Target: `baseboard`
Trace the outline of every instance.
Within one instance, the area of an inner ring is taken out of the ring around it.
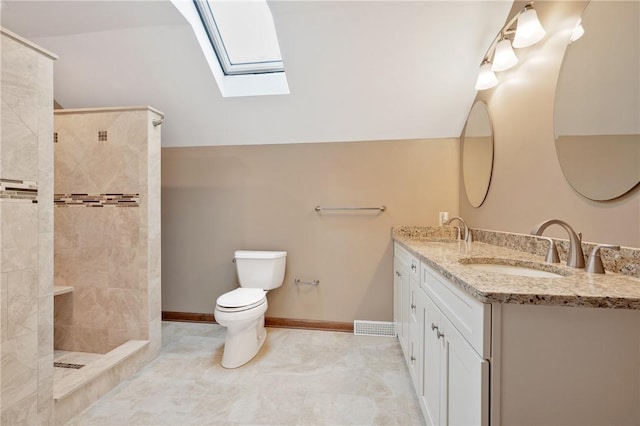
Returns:
[[[190,322],[207,323],[214,323],[216,322],[213,314],[195,313],[180,312],[166,311],[162,311],[162,320],[165,321]]]
[[[348,332],[353,332],[353,322],[340,322],[313,320],[265,317],[265,323],[266,327],[300,329]],[[162,311],[162,320],[167,321],[189,322],[210,323],[215,323],[215,319],[213,314]]]
[[[331,321],[309,320],[299,319],[279,318],[265,317],[265,325],[269,327],[316,330],[348,332],[353,332],[353,323],[349,322],[335,322]]]

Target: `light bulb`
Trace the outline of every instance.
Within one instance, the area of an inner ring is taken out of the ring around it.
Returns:
[[[546,33],[539,20],[535,9],[528,7],[518,15],[516,32],[513,43],[513,47],[518,48],[528,47],[538,42],[544,37]]]
[[[496,45],[495,52],[491,69],[495,72],[503,71],[513,67],[518,63],[518,59],[515,54],[512,48],[511,43],[509,39],[503,39]]]
[[[479,72],[477,81],[475,87],[476,90],[485,90],[497,86],[498,82],[497,78],[491,68],[491,63],[485,61],[481,66]]]
[[[581,19],[579,19],[579,20],[572,32],[570,39],[570,43],[572,43],[576,41],[584,35],[584,29],[581,23]]]

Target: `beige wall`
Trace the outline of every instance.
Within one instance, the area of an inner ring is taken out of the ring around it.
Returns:
[[[391,226],[403,224],[437,225],[438,211],[457,212],[458,162],[458,139],[442,139],[224,147],[168,148],[162,149],[163,311],[213,313],[217,296],[236,287],[237,281],[232,261],[234,249],[288,250],[285,281],[282,287],[270,292],[267,316],[275,317],[346,322],[356,319],[390,321],[392,317],[392,255]],[[347,213],[314,212],[315,205],[330,206],[387,206],[387,212]],[[320,280],[318,287],[294,284],[295,277],[305,281]]]
[[[74,292],[55,297],[55,349],[105,353],[130,340],[152,340],[152,351],[159,348],[161,322],[160,293],[160,127],[153,127],[152,121],[160,117],[154,110],[141,108],[94,110],[55,110],[55,129],[58,137],[55,146],[55,285],[74,287]],[[105,194],[120,194],[118,204],[105,204]],[[86,203],[71,194],[87,194],[100,203]],[[100,131],[106,131],[107,141],[100,140]]]
[[[53,170],[53,57],[25,40],[3,30],[0,39],[2,55],[0,85],[2,99],[0,149],[0,270],[1,274],[0,309],[1,342],[0,383],[0,424],[50,424],[53,419]]]
[[[609,202],[598,202],[589,200],[576,193],[565,179],[556,156],[553,121],[554,94],[560,68],[570,32],[587,2],[544,1],[535,3],[539,16],[547,32],[547,37],[537,45],[516,51],[521,62],[513,69],[499,74],[500,84],[493,89],[478,93],[478,99],[486,100],[494,127],[495,143],[494,169],[490,188],[484,204],[478,208],[471,207],[466,198],[464,187],[460,186],[460,212],[472,227],[523,233],[528,233],[538,223],[549,218],[563,219],[583,234],[585,241],[610,243],[640,247],[640,191],[637,186],[630,194]],[[567,238],[562,229],[549,229],[549,234]],[[514,10],[522,7],[523,3],[516,3]]]

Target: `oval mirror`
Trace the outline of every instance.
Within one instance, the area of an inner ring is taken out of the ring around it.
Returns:
[[[463,181],[468,200],[473,207],[479,207],[484,202],[490,185],[493,163],[493,131],[488,109],[485,103],[478,100],[472,107],[464,129],[462,141],[462,157]]]
[[[570,43],[564,57],[556,90],[554,117],[556,151],[563,172],[570,185],[578,192],[589,199],[602,201],[616,198],[633,189],[640,181],[640,25],[640,1],[623,1],[605,2],[591,1],[584,11],[582,17],[583,36]]]

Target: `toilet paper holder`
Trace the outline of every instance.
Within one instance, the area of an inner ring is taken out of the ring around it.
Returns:
[[[314,280],[310,282],[301,281],[299,278],[295,278],[294,281],[295,284],[315,285],[317,285],[319,284],[319,280]]]

